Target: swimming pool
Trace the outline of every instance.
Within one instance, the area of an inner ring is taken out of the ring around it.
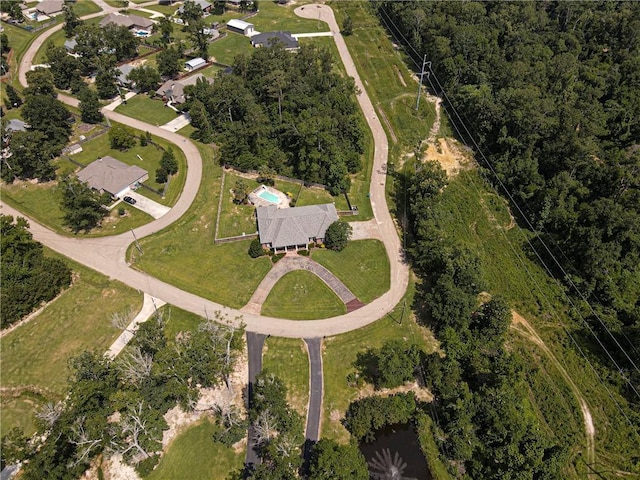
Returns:
[[[271,203],[278,204],[280,203],[280,198],[276,195],[270,192],[263,187],[260,192],[257,193],[258,196],[263,199]]]
[[[147,37],[151,34],[147,31],[143,30],[139,30],[134,32],[134,35],[138,37]]]

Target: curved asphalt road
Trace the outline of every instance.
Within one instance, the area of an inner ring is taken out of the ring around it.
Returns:
[[[391,288],[379,298],[359,309],[350,313],[328,319],[308,321],[293,321],[240,312],[181,290],[147,274],[130,268],[126,263],[125,252],[134,237],[129,233],[108,237],[81,239],[59,235],[30,220],[31,230],[35,238],[54,250],[99,272],[180,308],[204,316],[209,312],[218,310],[232,320],[241,317],[247,331],[292,338],[319,337],[347,332],[368,325],[388,313],[402,299],[408,283],[408,267],[404,261],[401,245],[395,226],[387,207],[385,193],[386,175],[380,173],[387,160],[388,149],[387,138],[340,33],[331,9],[323,5],[309,5],[295,9],[297,14],[306,18],[320,19],[328,23],[347,73],[353,77],[360,91],[358,100],[373,134],[375,146],[373,172],[370,191],[373,210],[390,262]],[[202,159],[195,145],[184,137],[132,118],[113,112],[103,111],[107,118],[162,137],[176,144],[185,154],[188,163],[187,176],[184,191],[171,211],[159,219],[136,229],[135,234],[138,239],[152,234],[170,225],[185,213],[195,197],[202,177]],[[37,51],[47,38],[62,27],[61,25],[46,31],[35,40],[26,52],[20,64],[19,81],[26,86],[26,74]],[[21,212],[2,204],[2,213],[24,216]],[[70,104],[78,101],[61,94],[60,99]],[[105,12],[109,13],[117,9],[103,5]],[[83,18],[92,18],[105,13],[101,12]]]

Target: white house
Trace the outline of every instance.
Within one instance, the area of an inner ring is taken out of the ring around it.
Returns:
[[[227,27],[230,31],[241,34],[246,36],[250,36],[254,34],[254,25],[250,23],[237,19],[232,19],[227,22]]]
[[[196,58],[190,60],[185,63],[185,69],[188,71],[193,71],[197,69],[201,68],[207,64],[206,60],[200,57],[196,57]]]

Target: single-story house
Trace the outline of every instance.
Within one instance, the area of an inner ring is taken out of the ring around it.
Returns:
[[[130,64],[124,64],[116,68],[116,71],[119,72],[117,78],[117,82],[120,86],[125,87],[129,86],[131,82],[128,78],[129,73],[136,68]]]
[[[278,31],[274,32],[266,32],[257,34],[251,37],[251,44],[255,47],[270,47],[276,43],[280,42],[286,50],[297,50],[299,47],[299,43],[297,39],[292,36],[289,32]]]
[[[213,4],[205,0],[193,0],[196,5],[200,6],[200,7],[204,13],[208,13],[212,10]],[[181,5],[176,12],[176,14],[180,14],[183,12],[184,6],[185,5]]]
[[[64,47],[68,53],[73,53],[77,44],[75,37],[68,39],[64,42]]]
[[[120,197],[125,194],[132,188],[145,181],[149,178],[147,171],[138,166],[130,166],[110,156],[106,156],[93,162],[78,172],[76,175],[79,180],[86,183],[92,188],[102,193],[107,192],[115,197]]]
[[[102,19],[99,23],[99,27],[104,27],[109,24],[114,24],[118,26],[124,26],[131,30],[139,30],[150,31],[154,25],[153,21],[147,18],[136,15],[126,15],[115,13],[111,13]]]
[[[258,228],[260,243],[266,248],[277,250],[296,250],[300,248],[306,248],[310,242],[320,242],[324,241],[325,232],[332,223],[339,219],[334,204],[322,204],[300,207],[279,209],[276,205],[256,208]]]
[[[19,119],[12,119],[7,122],[5,126],[5,130],[7,133],[20,131],[25,132],[27,131],[27,127],[25,122]]]
[[[35,7],[36,13],[49,16],[54,16],[58,14],[62,13],[63,9],[64,1],[62,0],[44,0]]]
[[[201,68],[207,64],[206,60],[200,57],[196,57],[196,58],[190,60],[185,63],[185,69],[188,71],[193,71],[199,68]]]
[[[254,31],[254,25],[250,23],[237,19],[232,19],[227,22],[227,27],[230,31],[241,34],[247,36],[251,36]]]
[[[185,87],[196,84],[199,79],[202,79],[211,84],[214,82],[214,78],[206,77],[200,73],[178,80],[169,80],[156,90],[156,94],[163,96],[166,100],[176,104],[183,104],[187,98],[184,92]]]

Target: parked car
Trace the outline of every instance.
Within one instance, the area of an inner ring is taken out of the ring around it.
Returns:
[[[136,200],[133,198],[129,196],[125,196],[123,199],[123,201],[130,204],[130,205],[134,205],[136,204]]]

